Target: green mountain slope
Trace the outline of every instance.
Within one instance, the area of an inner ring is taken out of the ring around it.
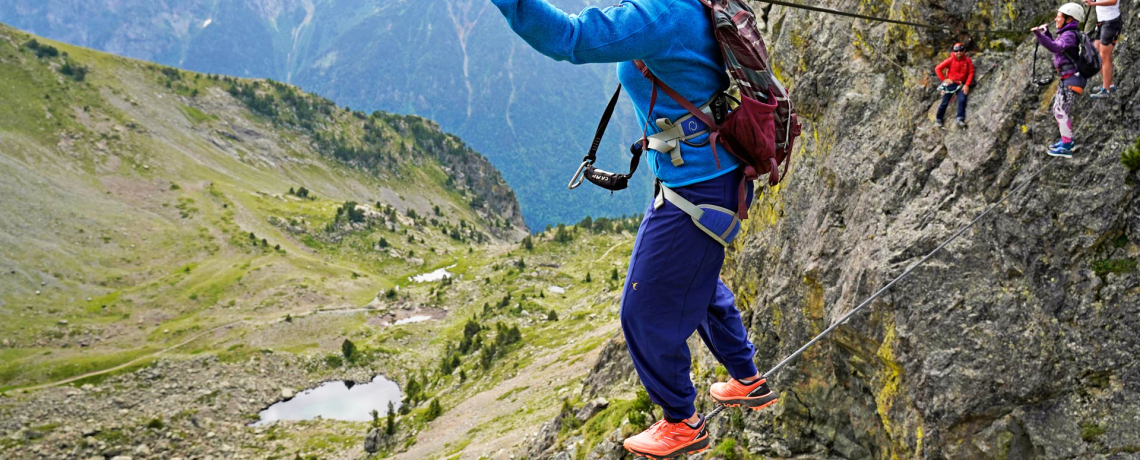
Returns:
[[[326,380],[366,381],[379,374],[398,382],[404,395],[393,433],[380,437],[378,454],[408,459],[521,455],[535,426],[559,413],[563,397],[573,400],[603,346],[617,331],[617,302],[638,219],[598,219],[529,236],[511,191],[488,161],[420,117],[350,112],[284,84],[191,73],[51,42],[0,25],[0,149],[0,373],[0,458],[229,458],[360,458],[370,423],[319,420],[249,427],[267,405]],[[452,277],[416,282],[413,276],[445,269]]]
[[[131,0],[14,0],[0,3],[0,21],[33,33],[78,45],[200,72],[273,79],[297,85],[348,107],[420,115],[439,122],[444,129],[460,136],[493,161],[517,194],[530,228],[578,221],[585,216],[616,216],[643,212],[650,197],[651,174],[638,174],[629,190],[613,194],[591,186],[569,191],[565,186],[589,146],[598,119],[617,81],[612,65],[576,66],[542,57],[511,32],[491,2],[484,0],[439,0],[430,2],[345,0],[171,1]],[[623,99],[599,153],[599,164],[610,171],[628,165],[628,145],[640,135],[631,106]],[[574,0],[555,0],[559,7],[576,13],[586,6],[607,6]]]
[[[27,383],[84,371],[68,361],[77,350],[50,351],[81,336],[77,348],[126,346],[119,360],[138,352],[137,340],[163,333],[172,341],[196,328],[230,318],[229,310],[264,309],[277,313],[303,307],[361,305],[411,272],[455,262],[455,252],[474,243],[520,238],[526,231],[511,191],[487,161],[424,119],[392,115],[351,113],[282,84],[212,78],[61,45],[52,46],[5,27],[0,29],[0,96],[8,105],[0,114],[0,190],[4,195],[0,236],[4,249],[0,264],[0,336],[21,354],[51,353],[31,368],[18,359],[4,359],[3,385]],[[350,212],[343,211],[348,200],[360,204]],[[292,193],[304,187],[309,196]],[[132,327],[119,326],[129,317]]]

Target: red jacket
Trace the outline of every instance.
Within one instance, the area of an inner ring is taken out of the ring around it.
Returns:
[[[971,85],[974,75],[974,66],[971,59],[965,55],[960,61],[951,56],[936,67],[935,70],[938,77],[942,80],[950,80],[960,84],[967,85]],[[949,70],[945,75],[944,70]]]

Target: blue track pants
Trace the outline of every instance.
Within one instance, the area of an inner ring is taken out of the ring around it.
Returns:
[[[674,420],[686,419],[695,413],[696,390],[689,377],[691,357],[686,341],[695,330],[733,378],[741,379],[756,375],[757,369],[752,361],[754,349],[743,326],[733,293],[718,279],[725,255],[723,246],[701,231],[688,215],[667,201],[660,209],[649,207],[638,231],[622,296],[620,317],[623,331],[636,370],[652,401],[663,408],[666,418]],[[743,173],[738,170],[719,177],[673,190],[694,204],[712,204],[736,210],[738,187]],[[752,199],[750,187],[748,200]]]

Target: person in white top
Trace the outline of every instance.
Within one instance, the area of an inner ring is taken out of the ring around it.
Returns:
[[[1096,98],[1110,97],[1117,90],[1113,82],[1113,65],[1112,56],[1115,44],[1120,33],[1122,25],[1122,20],[1119,5],[1119,0],[1084,0],[1085,5],[1096,7],[1097,26],[1092,34],[1102,61],[1102,68],[1101,73],[1103,82],[1103,86],[1092,91],[1091,97]]]

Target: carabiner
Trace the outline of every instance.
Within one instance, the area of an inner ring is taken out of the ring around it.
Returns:
[[[584,172],[586,167],[590,165],[590,160],[584,160],[581,165],[577,170],[573,177],[568,185],[568,189],[572,190],[578,187],[582,182],[584,178]]]

